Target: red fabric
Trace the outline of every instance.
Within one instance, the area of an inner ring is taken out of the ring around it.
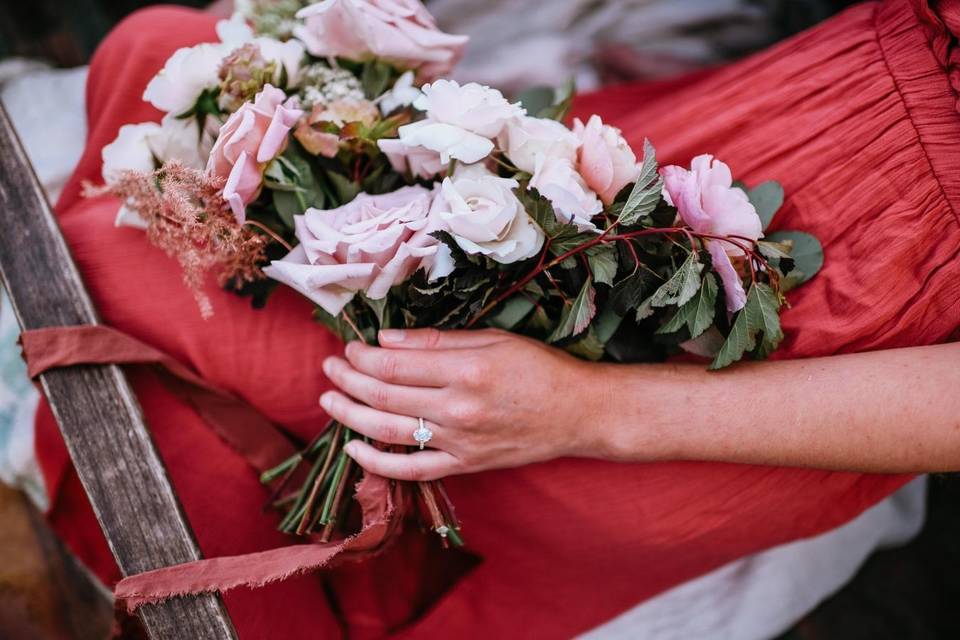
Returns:
[[[746,61],[674,82],[618,87],[579,99],[578,114],[596,112],[623,128],[633,144],[649,136],[665,162],[687,163],[695,153],[715,152],[748,184],[770,178],[782,181],[789,198],[775,225],[811,231],[825,243],[826,266],[815,280],[790,295],[793,306],[783,317],[787,339],[777,357],[803,357],[946,341],[960,327],[960,116],[957,111],[958,63],[955,35],[960,18],[960,3],[889,0],[864,4]],[[414,637],[570,637],[668,588],[736,558],[838,526],[901,486],[908,478],[740,465],[688,463],[621,465],[582,460],[562,460],[449,480],[469,547],[483,562],[469,573],[463,554],[435,552],[413,531],[375,560],[250,591],[229,591],[225,600],[243,638],[337,636],[380,637],[391,631]],[[79,180],[99,178],[99,151],[123,124],[159,116],[139,98],[148,79],[176,47],[213,38],[213,18],[184,10],[151,9],[126,20],[102,45],[92,65],[88,93],[91,133],[88,148],[58,207],[63,230],[105,322],[175,357],[294,433],[309,437],[323,421],[315,398],[329,385],[318,368],[321,359],[339,348],[332,337],[310,321],[309,305],[290,291],[280,291],[262,312],[210,287],[216,316],[203,322],[172,261],[147,245],[139,232],[111,227],[118,203],[106,199],[79,201]],[[245,463],[150,374],[137,372],[133,381],[163,456],[206,557],[273,548],[285,542],[258,510],[266,495]],[[38,451],[53,494],[51,521],[68,543],[107,581],[118,577],[79,490],[48,411],[38,419]]]

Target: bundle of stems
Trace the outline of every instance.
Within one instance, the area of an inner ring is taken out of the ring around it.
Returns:
[[[348,518],[352,504],[352,488],[364,472],[344,451],[344,444],[357,437],[370,441],[337,421],[330,421],[312,442],[291,457],[261,475],[261,483],[276,484],[267,506],[286,511],[278,527],[282,532],[303,536],[319,534],[321,542],[328,542],[337,534],[348,535]],[[439,534],[444,545],[462,546],[460,527],[453,506],[441,481],[410,482],[414,501],[428,527]],[[287,492],[288,487],[304,466],[308,466],[307,476],[299,488]],[[392,447],[398,452],[409,450],[409,447]]]

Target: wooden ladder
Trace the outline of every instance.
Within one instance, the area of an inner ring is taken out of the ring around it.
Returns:
[[[53,370],[40,376],[40,383],[57,421],[76,470],[121,571],[125,576],[201,558],[200,551],[151,437],[138,402],[123,371],[115,365],[75,366]],[[0,273],[22,330],[97,323],[97,315],[43,191],[5,109],[0,104]],[[159,640],[236,638],[236,632],[218,595],[174,598],[163,603],[142,607],[137,611],[150,637]]]

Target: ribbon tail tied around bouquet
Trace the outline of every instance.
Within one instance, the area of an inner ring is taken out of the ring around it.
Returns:
[[[80,325],[23,331],[20,339],[30,378],[34,378],[52,369],[84,364],[151,365],[158,369],[164,382],[176,393],[188,401],[215,432],[261,473],[294,453],[294,447],[278,428],[243,401],[212,385],[172,357],[122,332],[104,325]],[[115,595],[131,612],[141,605],[158,602],[177,596],[226,591],[239,586],[258,587],[322,568],[338,557],[367,555],[379,551],[398,525],[398,507],[402,498],[398,484],[368,473],[357,485],[356,497],[362,509],[362,529],[355,535],[336,542],[299,544],[242,555],[205,559],[157,569],[123,578],[115,587]]]

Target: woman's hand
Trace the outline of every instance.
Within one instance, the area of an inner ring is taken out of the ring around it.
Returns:
[[[609,388],[600,377],[604,367],[578,360],[562,351],[516,335],[496,330],[442,332],[430,329],[380,332],[380,349],[352,341],[346,349],[346,359],[330,358],[324,362],[324,372],[343,392],[330,391],[321,397],[321,404],[330,415],[356,431],[382,443],[415,445],[413,434],[422,416],[433,435],[427,451],[404,454],[384,452],[358,439],[349,443],[346,450],[362,467],[378,475],[405,480],[425,480],[495,468],[512,467],[565,456],[591,456],[597,453],[595,424]]]

